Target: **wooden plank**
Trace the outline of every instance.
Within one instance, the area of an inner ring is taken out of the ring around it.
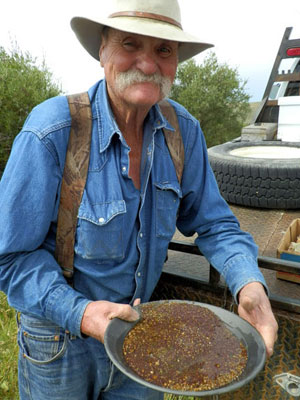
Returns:
[[[296,73],[279,74],[277,75],[274,80],[276,82],[287,82],[285,81],[293,82],[300,81],[300,72]]]
[[[268,100],[266,104],[266,106],[278,106],[278,100]]]

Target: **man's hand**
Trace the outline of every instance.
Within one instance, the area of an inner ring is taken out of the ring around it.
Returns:
[[[129,321],[134,321],[138,319],[139,315],[137,311],[133,309],[130,305],[125,304],[121,304],[105,301],[94,301],[96,302],[89,303],[83,315],[81,323],[81,332],[85,335],[93,337],[103,343],[104,341],[104,335],[107,327],[109,323],[112,319],[117,317],[124,320]],[[140,304],[140,298],[134,301],[134,306]]]
[[[278,325],[271,308],[271,306],[263,285],[258,282],[253,282],[244,286],[239,293],[239,301],[238,312],[240,316],[256,328],[263,338],[266,346],[267,356],[272,356],[274,344],[277,338]]]

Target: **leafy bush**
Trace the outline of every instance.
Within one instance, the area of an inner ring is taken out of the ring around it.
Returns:
[[[11,147],[14,138],[21,128],[28,114],[34,106],[49,98],[57,95],[61,93],[61,89],[57,83],[53,82],[52,74],[48,69],[44,60],[41,66],[38,66],[36,59],[31,56],[28,52],[22,52],[15,43],[12,50],[7,51],[2,47],[0,47],[0,175],[3,170],[7,160]]]
[[[200,121],[202,129],[205,135],[208,147],[228,141],[240,135],[243,123],[249,112],[249,100],[250,96],[245,92],[246,81],[240,79],[236,69],[232,69],[226,64],[219,64],[215,54],[211,52],[201,65],[197,65],[193,59],[179,65],[174,85],[171,94],[171,98],[177,101],[187,108],[189,112],[193,115]]]

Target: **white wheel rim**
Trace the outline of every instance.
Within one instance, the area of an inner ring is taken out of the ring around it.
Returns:
[[[245,147],[238,148],[230,151],[229,154],[233,156],[244,158],[251,158],[272,159],[300,159],[300,148],[297,148],[285,146],[248,146],[250,147],[245,146]]]

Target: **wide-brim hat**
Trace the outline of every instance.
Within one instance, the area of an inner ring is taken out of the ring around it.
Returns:
[[[179,5],[177,0],[109,0],[112,7],[111,11],[107,17],[100,17],[95,20],[82,17],[74,17],[71,21],[71,26],[81,44],[88,52],[92,56],[99,61],[99,51],[101,43],[101,35],[102,31],[105,26],[127,32],[132,33],[179,42],[178,57],[179,62],[184,61],[213,46],[212,44],[202,42],[197,38],[184,31],[181,24],[181,15]]]

